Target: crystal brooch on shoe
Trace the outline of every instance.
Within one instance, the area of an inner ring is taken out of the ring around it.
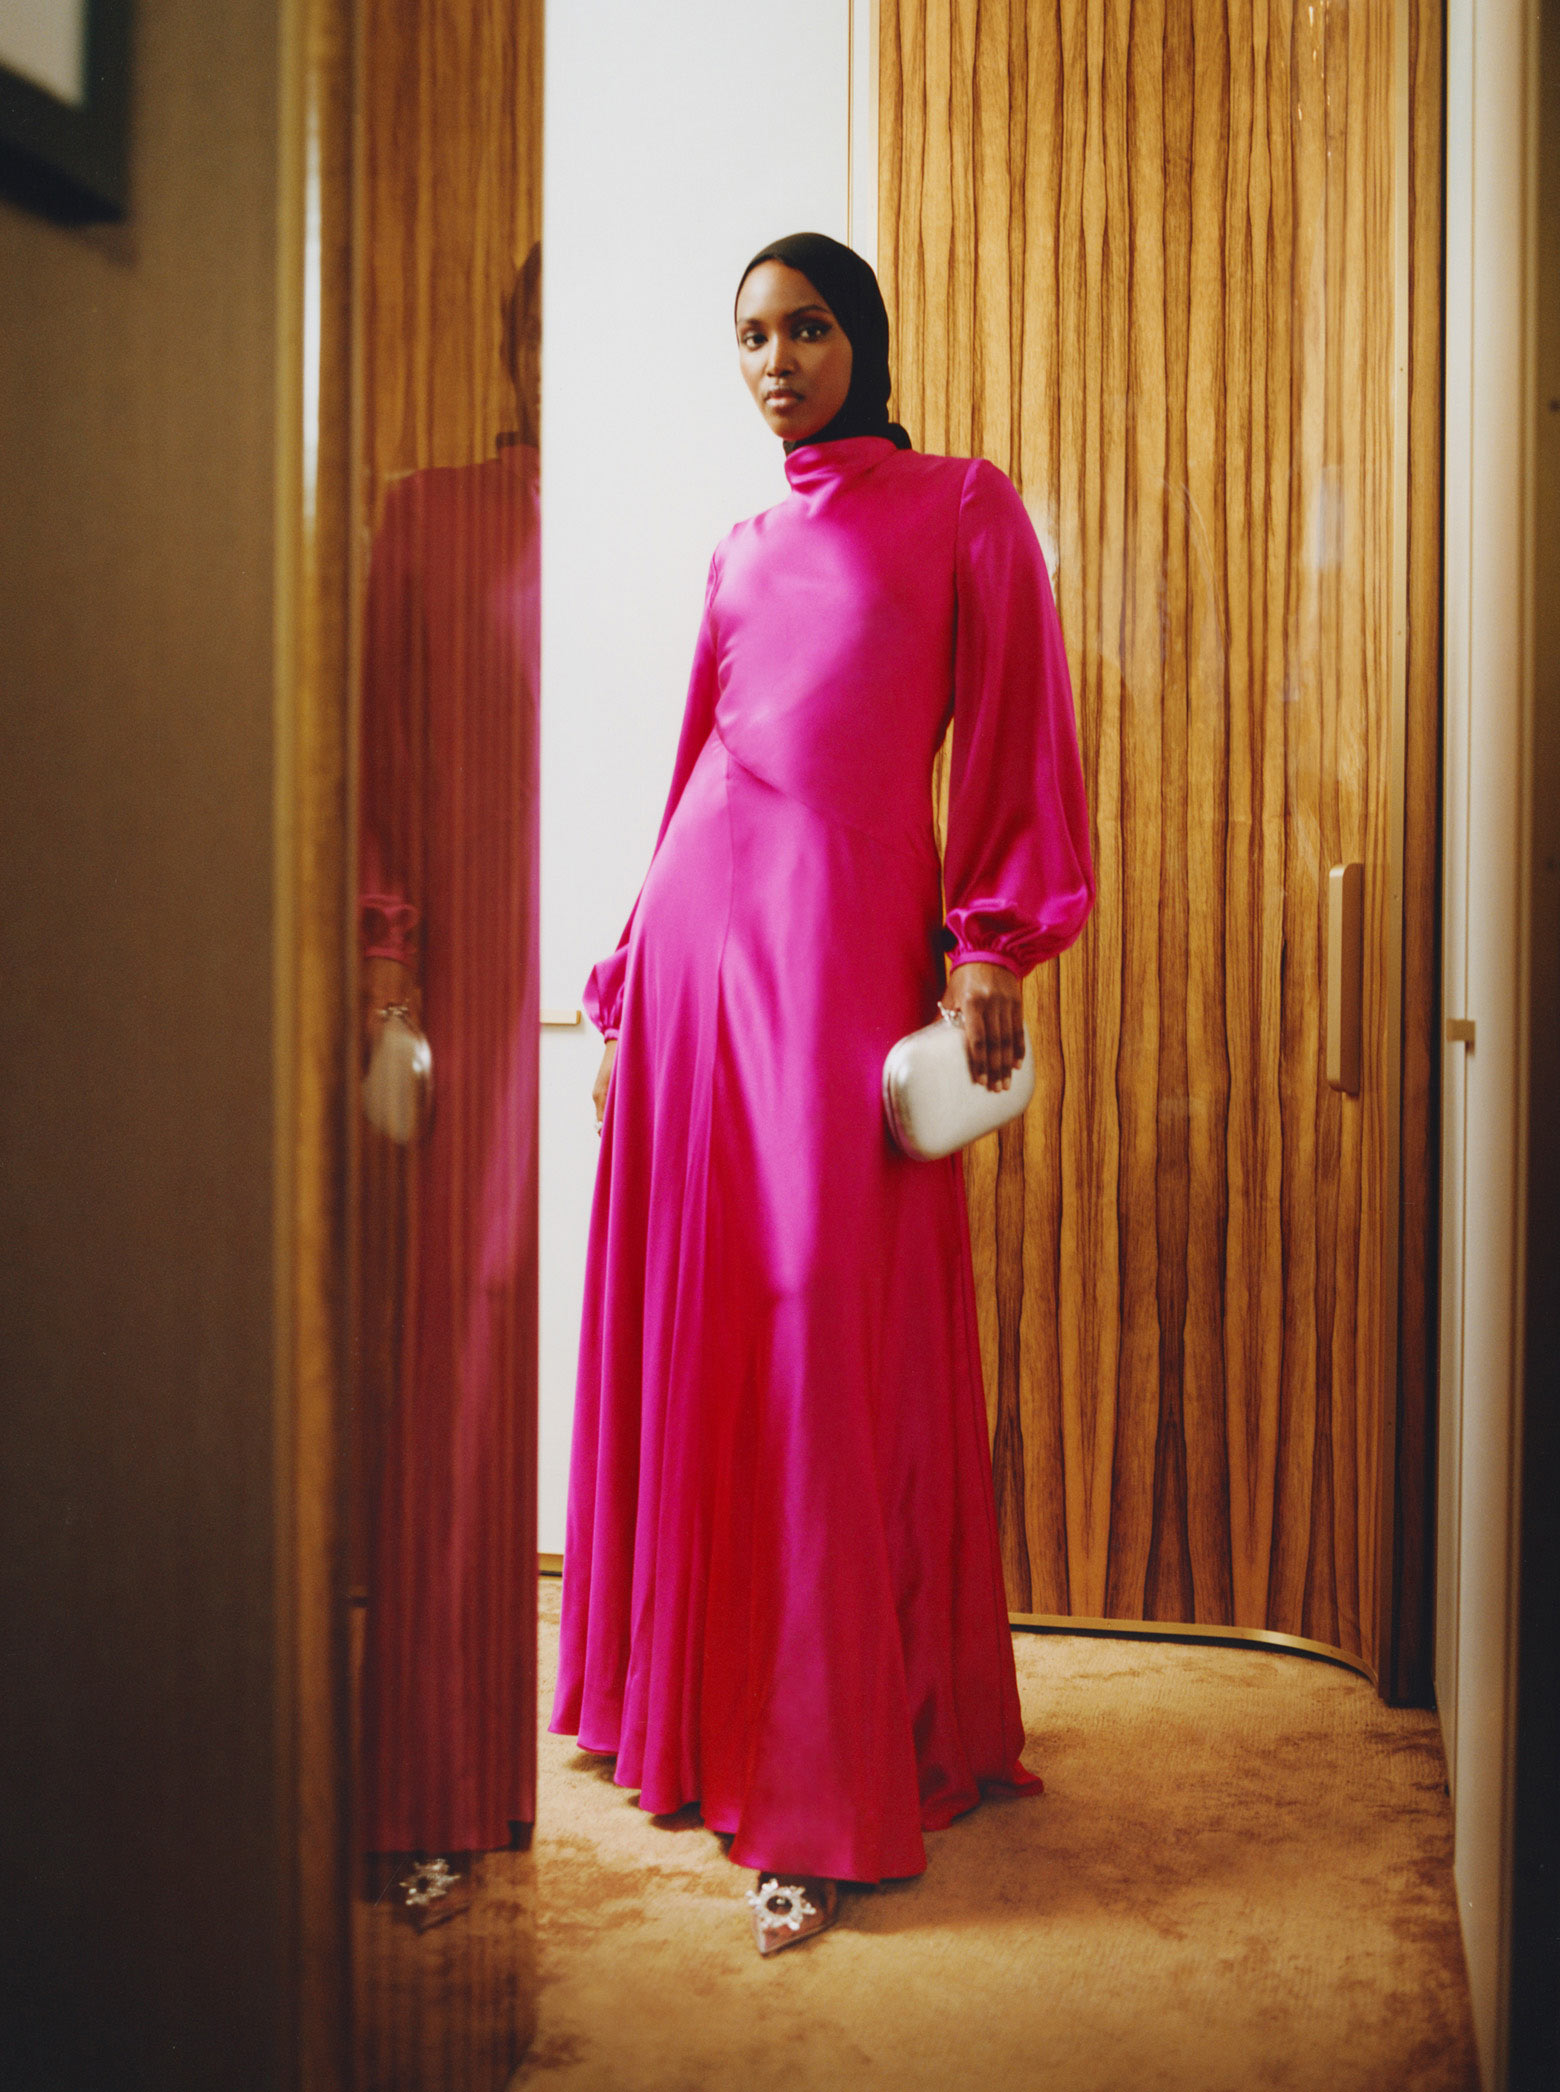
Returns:
[[[428,1906],[448,1895],[458,1879],[441,1856],[417,1865],[401,1882],[406,1905],[412,1909]]]
[[[757,1914],[760,1927],[766,1932],[783,1928],[795,1933],[799,1930],[804,1919],[817,1915],[816,1908],[808,1901],[802,1887],[794,1884],[784,1884],[772,1879],[761,1882],[759,1889],[746,1891],[746,1899]]]

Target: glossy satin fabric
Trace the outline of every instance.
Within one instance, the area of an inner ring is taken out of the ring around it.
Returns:
[[[1029,1786],[1000,1568],[960,1166],[903,1159],[885,1136],[879,1086],[887,1047],[935,1013],[945,944],[1024,972],[1076,938],[1093,899],[1087,825],[1066,664],[1042,557],[1018,495],[989,463],[922,456],[867,436],[801,448],[787,457],[788,499],[730,532],[713,559],[671,795],[651,867],[621,947],[593,973],[586,1002],[601,1028],[619,1033],[593,1210],[579,1368],[555,1727],[616,1758],[615,1778],[657,1814],[697,1799],[739,1864],[865,1881],[924,1868],[923,1834],[976,1803],[983,1783]],[[952,708],[955,724],[943,931],[929,773]]]
[[[362,947],[409,963],[422,984],[422,1021],[434,1054],[434,1113],[424,1137],[403,1150],[364,1126],[359,1360],[361,1553],[368,1587],[362,1698],[361,1835],[367,1850],[444,1852],[501,1847],[534,1814],[536,1229],[536,1124],[539,1027],[536,919],[539,524],[536,450],[513,444],[487,463],[415,473],[390,488],[374,546],[366,596],[360,809]]]

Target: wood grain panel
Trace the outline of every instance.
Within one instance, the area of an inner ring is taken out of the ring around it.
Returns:
[[[541,107],[543,10],[540,1],[360,0],[362,260],[359,300],[362,533],[370,532],[387,481],[417,468],[472,464],[492,456],[496,434],[516,427],[513,390],[503,355],[504,316],[519,269],[541,229]]]
[[[1029,984],[1039,1090],[1025,1121],[971,1156],[967,1173],[1005,1565],[1014,1610],[1270,1629],[1326,1643],[1375,1667],[1396,1186],[1391,826],[1397,549],[1394,350],[1399,325],[1397,19],[1391,0],[1291,10],[1277,1],[881,0],[879,269],[894,326],[898,414],[922,448],[990,456],[1018,483],[1049,555],[1069,650],[1094,828],[1100,900],[1081,944]],[[1366,1081],[1357,1099],[1326,1086],[1322,1035],[1326,869],[1356,858],[1367,867]],[[1421,671],[1414,789],[1433,807]],[[1420,242],[1420,349],[1436,295],[1430,247]],[[1427,63],[1419,64],[1415,131],[1439,120]],[[1425,952],[1409,941],[1410,1003],[1429,991]],[[1434,858],[1419,817],[1409,820],[1419,877]]]

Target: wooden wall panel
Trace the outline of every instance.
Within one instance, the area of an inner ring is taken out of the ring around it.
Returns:
[[[1005,1565],[1014,1610],[1272,1629],[1377,1662],[1382,1426],[1394,1356],[1389,1315],[1397,1217],[1391,833],[1397,549],[1394,353],[1400,325],[1396,9],[1386,0],[1291,10],[1277,1],[881,0],[879,269],[894,326],[898,415],[924,449],[989,456],[1015,478],[1049,553],[1069,652],[1093,818],[1100,900],[1080,945],[1029,985],[1040,1087],[1025,1121],[972,1155],[968,1176]],[[1367,867],[1366,1079],[1357,1098],[1324,1082],[1326,871],[1353,858]]]
[[[417,3],[411,0],[361,0],[362,86],[361,462],[365,528],[371,528],[385,483],[415,468],[472,464],[492,456],[496,434],[515,428],[514,396],[502,353],[504,312],[518,269],[541,230],[541,109],[543,7],[538,0]]]

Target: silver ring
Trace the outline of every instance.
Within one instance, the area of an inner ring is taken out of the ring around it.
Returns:
[[[938,1012],[943,1021],[960,1028],[964,1026],[964,1016],[962,1010],[948,1007],[939,1003]]]

